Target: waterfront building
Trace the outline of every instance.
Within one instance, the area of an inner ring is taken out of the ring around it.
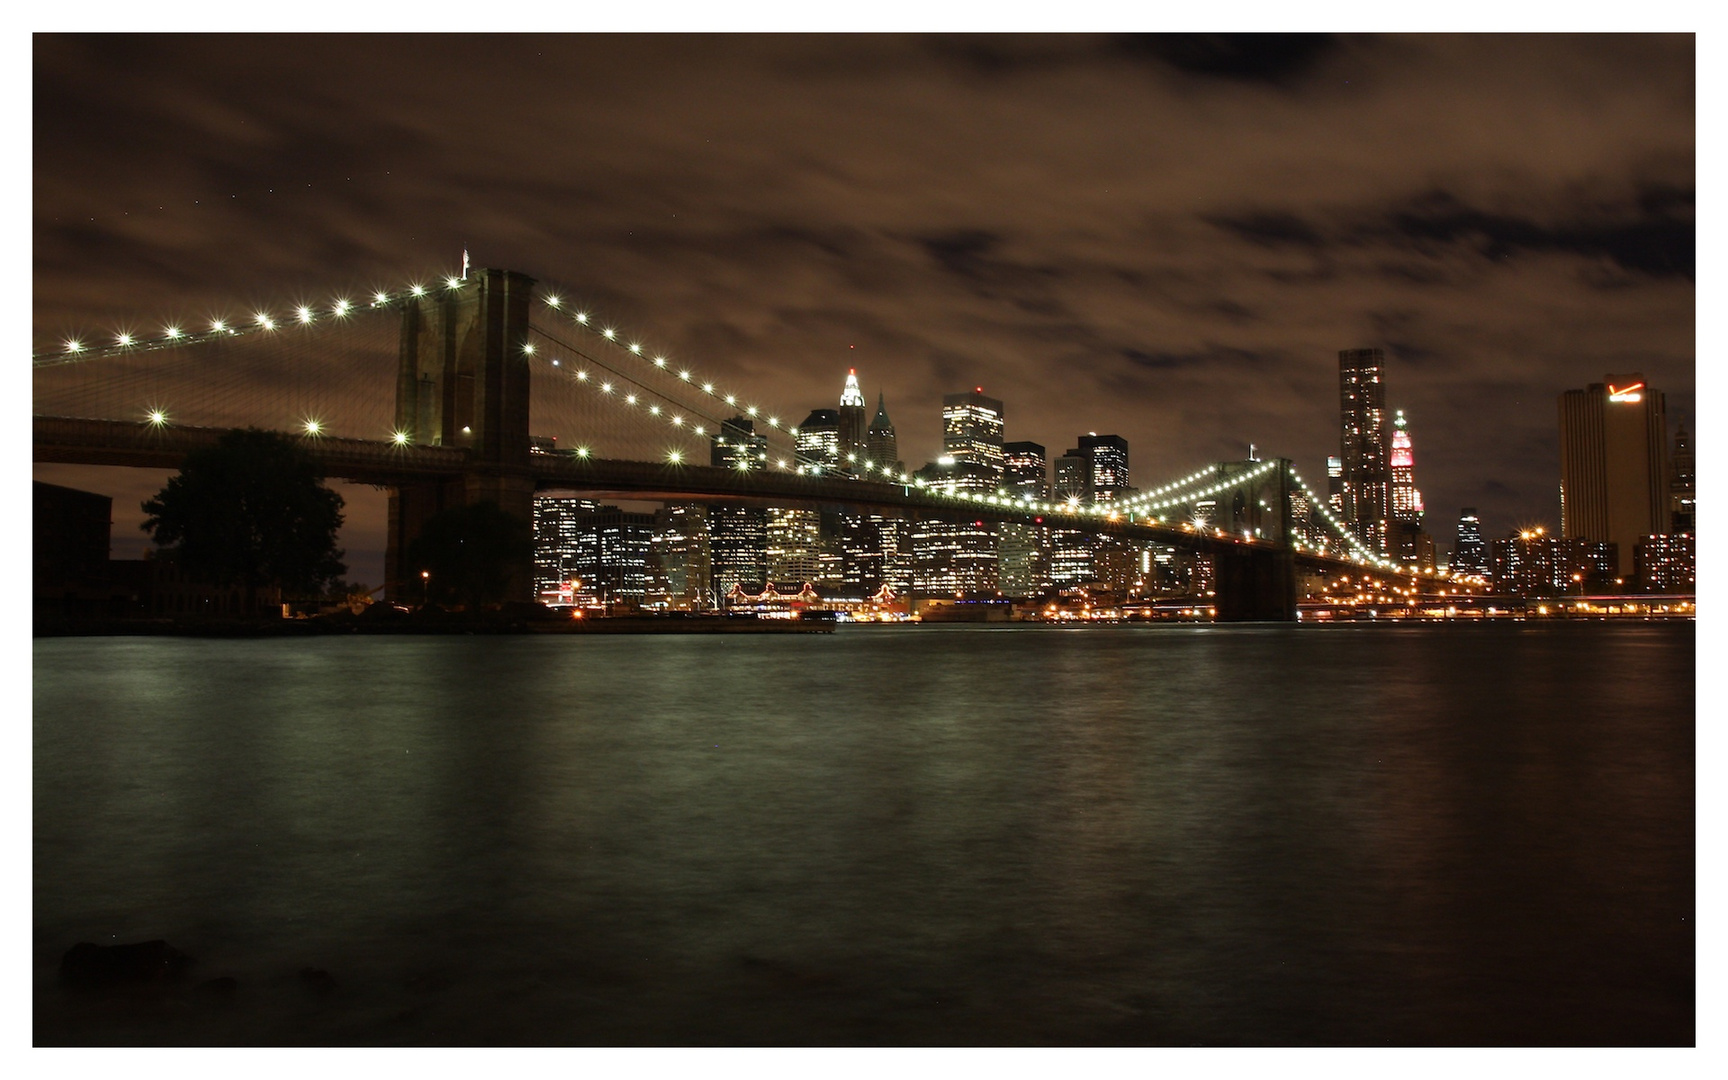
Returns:
[[[1617,571],[1617,553],[1614,545],[1581,538],[1559,538],[1539,527],[1515,532],[1490,544],[1490,571],[1495,591],[1528,596],[1600,594],[1624,591],[1625,580]]]
[[[779,583],[815,583],[823,577],[822,546],[820,513],[816,510],[771,507],[766,510],[765,551],[767,580]]]
[[[920,470],[917,476],[938,491],[1004,491],[1003,402],[984,395],[980,386],[971,392],[943,396],[943,455]],[[963,522],[920,520],[912,527],[913,591],[928,594],[996,594],[1000,588],[997,542],[994,527],[981,521]]]
[[[1691,594],[1696,593],[1695,550],[1694,536],[1688,533],[1650,535],[1641,539],[1634,550],[1634,579],[1637,591],[1646,593]]]
[[[1050,585],[1049,566],[1049,528],[1038,523],[1004,522],[997,525],[997,535],[1000,590],[1005,597],[1024,598],[1037,595]],[[1048,465],[1045,447],[1030,440],[1004,443],[1004,487],[1010,496],[1040,502],[1048,500]]]
[[[1466,506],[1460,512],[1455,541],[1450,560],[1449,570],[1455,574],[1487,576],[1489,572],[1489,563],[1486,545],[1480,529],[1480,519],[1475,508]]]
[[[1379,348],[1343,350],[1339,352],[1341,433],[1340,516],[1348,528],[1370,549],[1383,555],[1388,553],[1388,526],[1390,519],[1389,434],[1385,422],[1384,356]]]
[[[1648,386],[1641,373],[1607,375],[1605,381],[1562,393],[1558,400],[1561,459],[1561,512],[1563,537],[1614,543],[1618,550],[1618,577],[1631,577],[1633,552],[1640,538],[1670,530],[1672,494],[1669,479],[1664,393]]]
[[[690,611],[705,610],[712,605],[713,590],[710,543],[707,508],[700,504],[667,504],[654,514],[653,560],[652,571],[658,594],[650,597],[650,606],[667,610]]]
[[[628,512],[590,500],[545,494],[534,499],[536,594],[569,592],[575,605],[612,611],[637,609],[644,605],[655,588],[652,559],[655,525],[654,514]]]
[[[1676,434],[1674,449],[1671,457],[1670,514],[1669,531],[1673,533],[1691,533],[1695,531],[1695,465],[1690,436],[1682,423]]]
[[[532,522],[535,547],[535,595],[567,591],[571,581],[578,577],[578,539],[584,516],[599,510],[599,502],[555,494],[536,495],[532,505]]]
[[[718,606],[735,586],[756,592],[767,582],[766,543],[766,511],[762,508],[723,503],[708,505],[707,519],[710,553],[710,585],[713,602]],[[711,445],[711,465],[745,471],[766,467],[766,437],[756,432],[753,420],[742,415],[723,422]]]

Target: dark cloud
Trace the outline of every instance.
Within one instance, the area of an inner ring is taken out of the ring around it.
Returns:
[[[1335,46],[1334,36],[1326,34],[1216,33],[1194,33],[1186,34],[1130,34],[1115,39],[1116,46],[1129,56],[1152,58],[1184,73],[1221,79],[1282,85],[1290,82],[1313,69]]]
[[[935,455],[941,394],[980,384],[1007,403],[1010,437],[1066,448],[1078,431],[1115,431],[1131,441],[1135,480],[1149,486],[1255,444],[1319,478],[1337,445],[1337,350],[1368,345],[1388,349],[1388,403],[1410,415],[1431,526],[1444,547],[1457,507],[1478,504],[1491,534],[1526,514],[1557,524],[1554,396],[1614,371],[1641,370],[1692,423],[1695,304],[1693,38],[1684,35],[1254,36],[535,35],[37,36],[33,48],[33,305],[38,342],[191,313],[376,287],[450,271],[467,248],[478,263],[523,271],[717,379],[749,389],[787,416],[834,405],[846,367],[856,366],[871,398],[883,391],[910,463]],[[381,548],[381,512],[362,490],[352,497],[350,551]]]

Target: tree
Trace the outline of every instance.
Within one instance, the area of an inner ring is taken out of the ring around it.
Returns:
[[[495,501],[485,501],[446,510],[428,519],[419,536],[408,547],[405,562],[411,576],[426,573],[426,597],[431,601],[460,604],[473,608],[506,600],[512,579],[533,561],[534,547],[531,523],[502,510]]]
[[[290,438],[251,427],[225,433],[214,447],[189,453],[180,471],[155,497],[141,505],[149,516],[142,526],[158,546],[169,549],[186,572],[215,584],[245,586],[249,610],[256,614],[258,589],[271,584],[286,590],[317,593],[346,572],[335,537],[343,521],[343,497],[324,486],[316,461]]]

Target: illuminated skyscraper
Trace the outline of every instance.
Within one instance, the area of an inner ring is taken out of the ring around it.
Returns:
[[[1424,510],[1420,491],[1416,488],[1414,480],[1414,458],[1412,441],[1403,411],[1397,410],[1391,444],[1390,469],[1390,498],[1392,519],[1399,523],[1420,525]]]
[[[837,440],[838,460],[844,461],[849,469],[869,458],[867,437],[868,411],[858,383],[855,369],[849,369],[840,400],[838,412]]]
[[[1558,400],[1561,453],[1561,511],[1563,536],[1616,544],[1619,577],[1631,578],[1634,551],[1643,536],[1666,533],[1670,524],[1670,492],[1664,393],[1648,387],[1642,374],[1608,375],[1605,382],[1562,393]]]
[[[997,525],[1000,591],[1007,597],[1027,597],[1035,595],[1049,585],[1048,564],[1048,528],[1039,524],[1016,522],[1004,522]],[[1045,446],[1023,441],[1004,444],[1004,484],[1010,496],[1042,501],[1048,500],[1048,469]]]
[[[801,457],[819,464],[825,470],[837,467],[843,458],[841,442],[841,414],[835,409],[817,409],[812,411],[799,426],[796,438],[797,450]]]
[[[1389,440],[1384,417],[1383,352],[1377,348],[1339,351],[1341,427],[1341,516],[1348,527],[1372,550],[1386,555],[1389,517]]]
[[[736,586],[741,585],[748,591],[758,591],[767,579],[766,550],[766,512],[764,508],[718,503],[708,506],[708,524],[711,570],[710,580],[716,605]],[[766,467],[766,437],[754,432],[754,421],[742,416],[736,416],[722,423],[721,430],[712,438],[711,461],[712,466],[748,471]]]
[[[1455,574],[1486,576],[1489,570],[1488,552],[1480,527],[1480,520],[1474,507],[1466,507],[1461,510],[1457,527],[1456,540],[1451,557],[1449,569]]]
[[[1683,423],[1677,431],[1671,462],[1670,532],[1677,534],[1694,532],[1695,527],[1695,504],[1696,500],[1694,456],[1689,435]]]
[[[957,465],[981,467],[981,472],[966,468],[966,474],[981,476],[984,481],[980,486],[991,489],[1001,484],[1004,465],[1003,452],[1004,412],[1002,402],[985,396],[980,386],[974,392],[945,395],[943,399],[943,442],[945,454],[952,457]]]

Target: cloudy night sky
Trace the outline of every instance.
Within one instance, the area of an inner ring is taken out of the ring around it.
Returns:
[[[36,347],[184,311],[433,277],[472,260],[560,284],[591,310],[793,417],[836,404],[847,367],[856,367],[871,406],[882,391],[911,469],[940,452],[940,395],[979,386],[1005,403],[1007,439],[1042,442],[1054,459],[1089,430],[1129,440],[1133,481],[1144,488],[1249,451],[1289,457],[1318,485],[1339,445],[1338,350],[1383,347],[1388,406],[1408,413],[1431,534],[1449,551],[1460,506],[1478,506],[1490,537],[1522,524],[1559,525],[1556,395],[1618,373],[1641,372],[1666,395],[1670,426],[1695,427],[1695,57],[1691,35],[1161,36],[38,36],[34,37],[33,318]],[[137,505],[166,475],[37,465],[36,477],[115,496],[114,557],[137,557],[144,545]],[[381,581],[384,500],[372,489],[348,486],[351,578]]]

